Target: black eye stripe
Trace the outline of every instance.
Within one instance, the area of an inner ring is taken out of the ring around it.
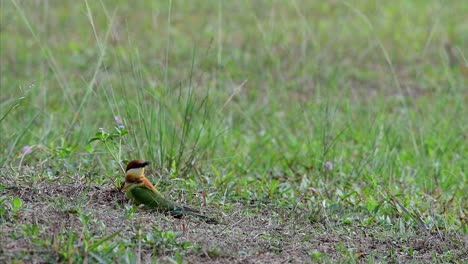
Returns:
[[[131,169],[143,168],[144,167],[150,164],[151,163],[147,161],[143,161],[139,162],[137,161],[134,161],[130,162],[127,166],[126,171],[130,170]]]
[[[129,168],[125,171],[128,171],[132,169],[138,169],[146,166],[143,165],[139,166],[141,165],[137,165],[135,166],[134,166],[130,168]]]

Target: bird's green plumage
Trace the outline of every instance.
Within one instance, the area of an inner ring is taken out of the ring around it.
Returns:
[[[126,191],[127,197],[132,200],[137,204],[143,204],[147,207],[153,209],[160,209],[166,211],[174,210],[178,206],[172,202],[165,199],[156,191],[148,187],[142,183],[140,184],[133,184],[128,187]]]
[[[168,212],[175,217],[181,217],[184,215],[191,215],[199,218],[204,220],[209,223],[217,223],[217,219],[210,218],[201,214],[197,211],[187,207],[182,206],[174,202],[168,200],[163,197],[158,191],[147,186],[143,183],[130,183],[126,188],[125,192],[127,197],[133,201],[136,205],[144,204],[146,208],[153,209]]]

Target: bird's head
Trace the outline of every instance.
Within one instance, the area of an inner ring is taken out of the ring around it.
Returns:
[[[129,179],[139,179],[143,177],[145,177],[144,170],[145,166],[149,165],[150,163],[149,161],[137,160],[132,160],[127,164],[126,171],[126,180]]]

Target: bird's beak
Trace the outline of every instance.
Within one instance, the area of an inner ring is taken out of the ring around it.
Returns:
[[[143,164],[145,166],[149,165],[151,162],[149,161],[144,161]]]

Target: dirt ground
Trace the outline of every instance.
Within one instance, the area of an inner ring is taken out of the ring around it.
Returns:
[[[39,231],[39,238],[55,237],[65,230],[73,230],[78,233],[82,232],[83,225],[76,211],[76,206],[84,207],[83,211],[90,213],[89,232],[102,236],[121,231],[114,239],[131,238],[140,233],[152,232],[152,226],[156,225],[159,230],[173,230],[183,234],[176,240],[192,242],[198,249],[186,249],[181,257],[191,263],[275,263],[334,262],[346,259],[356,259],[363,262],[370,260],[388,262],[415,262],[453,261],[462,263],[468,261],[468,238],[464,234],[439,231],[427,232],[414,230],[396,234],[382,226],[360,226],[347,224],[325,213],[311,222],[310,213],[284,208],[276,208],[267,205],[259,207],[235,202],[230,211],[218,214],[223,224],[212,225],[192,219],[175,219],[160,213],[142,210],[135,211],[132,219],[125,216],[127,202],[123,193],[111,186],[86,185],[79,183],[72,183],[64,185],[52,185],[45,181],[36,183],[32,186],[22,185],[21,180],[11,181],[1,177],[0,184],[7,187],[0,190],[0,197],[20,197],[23,204],[15,219],[9,211],[0,220],[0,252],[4,261],[8,262],[15,254],[27,254],[32,262],[45,261],[44,256],[54,256],[55,252],[53,247],[39,247],[31,241],[30,237],[14,236],[16,227],[23,224],[36,224],[44,228]],[[144,263],[154,258],[154,247],[143,245],[137,251]],[[164,248],[158,251],[163,263],[165,256],[174,255],[172,250]]]

